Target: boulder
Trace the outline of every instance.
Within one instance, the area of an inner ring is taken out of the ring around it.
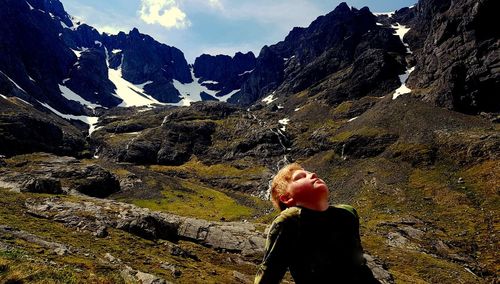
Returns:
[[[473,0],[445,1],[421,0],[416,7],[415,17],[410,24],[411,29],[408,33],[408,39],[417,63],[415,70],[408,79],[408,84],[411,89],[425,89],[420,94],[425,101],[461,112],[473,114],[484,112],[500,112],[500,101],[496,91],[500,88],[500,74],[498,66],[500,59],[498,30],[492,29],[489,23],[494,22],[497,16],[495,12],[500,8],[498,1],[492,0],[477,1]]]
[[[77,191],[86,195],[97,197],[106,197],[120,190],[120,185],[118,179],[108,171],[96,165],[90,165],[85,167],[78,172],[75,172],[74,179],[73,181],[74,185],[73,189]]]
[[[29,177],[21,184],[20,191],[23,192],[42,193],[55,194],[59,194],[63,193],[60,180],[54,178],[48,177]]]

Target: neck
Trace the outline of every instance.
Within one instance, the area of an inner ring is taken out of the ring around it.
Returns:
[[[326,211],[329,207],[329,206],[328,202],[320,202],[322,203],[310,204],[302,204],[298,206],[300,206],[311,210],[318,211]]]

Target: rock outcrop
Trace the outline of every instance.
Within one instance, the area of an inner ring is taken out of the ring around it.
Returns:
[[[89,196],[100,197],[106,197],[120,190],[120,184],[116,177],[108,171],[97,165],[93,164],[83,164],[76,159],[71,157],[59,157],[46,154],[38,154],[38,156],[26,156],[22,157],[16,156],[15,160],[6,162],[8,167],[0,169],[1,174],[0,181],[6,187],[16,191],[40,193],[50,193],[55,194],[71,192],[78,192]]]
[[[40,151],[63,155],[68,155],[80,157],[85,155],[85,152],[88,146],[85,140],[86,135],[84,132],[85,126],[77,124],[73,125],[65,120],[54,115],[50,115],[38,110],[32,104],[17,98],[4,98],[0,97],[0,154],[8,157],[15,155],[35,152]]]
[[[411,29],[408,33],[407,38],[414,52],[416,68],[409,78],[409,87],[422,89],[419,93],[424,99],[437,105],[466,113],[476,114],[483,111],[488,112],[500,112],[500,100],[497,93],[500,88],[500,36],[497,29],[492,29],[490,23],[495,22],[496,12],[500,7],[498,1],[490,0],[475,1],[471,0],[445,1],[421,0],[415,7],[415,17],[409,22]]]
[[[236,253],[249,257],[261,258],[264,252],[265,234],[259,231],[254,224],[241,222],[210,222],[205,220],[178,216],[171,214],[156,212],[140,208],[133,205],[106,200],[89,199],[85,202],[76,203],[63,201],[56,198],[49,198],[41,201],[29,200],[25,204],[30,214],[44,218],[56,220],[64,225],[78,228],[82,230],[91,230],[101,225],[117,228],[148,239],[166,239],[174,242],[181,239],[201,244],[219,251],[224,251]],[[381,265],[377,264],[372,256],[365,255],[369,265],[378,279],[385,283],[393,283],[392,277]]]
[[[248,256],[262,255],[264,249],[265,235],[257,230],[255,224],[239,222],[213,222],[152,211],[124,203],[106,200],[98,200],[94,199],[78,203],[62,201],[56,198],[50,198],[41,202],[27,202],[26,206],[32,215],[55,220],[68,226],[77,228],[95,233],[102,226],[120,229],[141,237],[154,240],[161,239],[175,242],[181,239],[198,243],[217,250],[239,253]]]
[[[245,54],[238,52],[232,57],[224,55],[213,56],[204,54],[196,58],[193,67],[194,75],[199,78],[203,85],[212,90],[218,91],[215,97],[226,95],[232,91],[241,89],[241,86],[255,68],[256,59],[253,53],[249,52]]]
[[[351,8],[345,3],[341,3],[334,11],[318,18],[307,28],[294,28],[284,40],[274,45],[263,47],[258,57],[255,70],[251,73],[249,79],[244,83],[240,92],[231,98],[230,102],[246,105],[250,105],[260,98],[269,95],[275,91],[277,96],[283,96],[302,91],[325,81],[328,86],[335,85],[332,81],[343,81],[344,85],[326,94],[334,103],[343,100],[347,97],[359,97],[371,94],[383,95],[398,87],[397,75],[403,70],[398,54],[404,54],[405,48],[396,36],[392,34],[392,30],[376,24],[376,18],[366,7],[361,9]],[[372,64],[374,68],[366,68],[367,63]],[[360,86],[358,82],[365,82],[367,86]]]

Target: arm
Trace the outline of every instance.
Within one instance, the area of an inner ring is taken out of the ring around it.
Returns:
[[[291,249],[287,236],[284,222],[278,222],[274,221],[272,225],[267,239],[264,258],[262,264],[260,265],[254,281],[255,284],[274,283],[279,283],[282,279],[288,267],[289,254],[288,253]]]
[[[355,258],[359,259],[360,268],[358,277],[360,277],[359,281],[363,283],[376,284],[381,284],[374,276],[371,270],[368,266],[365,258],[363,255],[363,250],[361,242],[360,233],[360,229],[359,216],[356,210],[352,207],[346,204],[343,208],[349,211],[354,216],[353,221],[353,235],[355,239]]]

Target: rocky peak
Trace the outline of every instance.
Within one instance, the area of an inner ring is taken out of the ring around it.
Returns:
[[[367,7],[361,9],[349,8],[346,3],[342,3],[334,11],[319,17],[306,28],[294,28],[284,40],[274,45],[263,47],[259,55],[255,69],[242,87],[241,92],[229,100],[230,102],[245,105],[252,104],[257,100],[273,92],[278,96],[296,93],[318,84],[338,72],[347,68],[356,62],[362,62],[357,59],[366,52],[381,57],[376,60],[384,66],[389,66],[377,80],[383,78],[384,82],[377,92],[381,94],[397,87],[397,75],[403,69],[392,63],[385,65],[386,60],[397,61],[384,53],[391,53],[393,58],[396,54],[404,54],[405,49],[401,42],[387,29],[376,24],[376,18]],[[362,91],[352,96],[359,97],[369,94]],[[359,75],[356,80],[346,84],[359,84]],[[371,51],[369,49],[379,49],[383,51],[379,53]],[[367,78],[368,74],[359,74]]]
[[[467,113],[492,112],[500,112],[500,104],[499,97],[495,95],[500,87],[500,81],[498,65],[500,61],[499,52],[499,33],[488,24],[495,21],[496,14],[490,11],[498,11],[499,7],[498,1],[488,0],[479,1],[465,0],[455,1],[452,6],[450,1],[440,1],[422,0],[416,7],[415,17],[410,25],[411,29],[408,34],[409,43],[417,48],[415,52],[416,69],[408,79],[410,86],[423,90],[415,92],[425,100],[440,106]]]
[[[70,17],[66,12],[62,3],[58,0],[26,0],[26,2],[36,9],[38,9],[44,11],[53,15],[60,18],[62,22],[63,22],[68,26],[72,28],[73,24]]]
[[[204,54],[196,58],[193,67],[194,74],[196,78],[200,78],[199,81],[210,90],[217,91],[216,97],[225,95],[237,90],[241,89],[241,86],[255,67],[256,61],[255,55],[251,52],[245,54],[238,52],[232,57],[225,55],[217,55],[215,56]]]

